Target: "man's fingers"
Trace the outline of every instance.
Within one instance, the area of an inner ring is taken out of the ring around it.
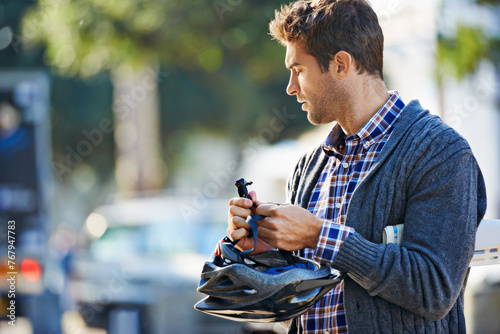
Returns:
[[[250,229],[250,227],[247,222],[246,224],[246,219],[238,216],[232,216],[228,221],[228,230],[236,230],[242,228],[246,229]]]
[[[229,211],[228,209],[229,215],[228,213],[229,217],[235,216],[242,217],[243,217],[246,219],[247,216],[251,214],[251,210],[246,208],[243,208],[239,206],[230,206]]]
[[[263,239],[263,240],[267,242],[271,239],[272,239],[272,231],[262,226],[259,226],[258,229],[258,237]]]
[[[239,228],[241,229],[233,230],[229,230],[227,231],[228,235],[232,241],[238,240],[243,238],[247,236],[249,232],[245,229],[243,228]]]
[[[257,213],[255,214],[271,217],[276,215],[276,211],[279,207],[280,209],[280,204],[271,203],[268,203],[264,204],[260,204],[254,211]]]
[[[255,205],[255,206],[259,206],[261,203],[261,202],[257,200],[257,196],[255,191],[251,191],[250,190],[249,195],[252,201]]]
[[[234,197],[229,200],[229,206],[236,206],[244,208],[250,208],[253,206],[253,202],[249,199],[241,197]]]

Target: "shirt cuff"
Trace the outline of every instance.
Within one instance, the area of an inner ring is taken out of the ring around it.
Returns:
[[[343,243],[349,236],[355,232],[355,229],[350,227],[332,222],[328,220],[324,220],[320,234],[318,243],[316,249],[314,253],[313,259],[318,262],[325,262],[329,263],[333,262],[339,250]]]

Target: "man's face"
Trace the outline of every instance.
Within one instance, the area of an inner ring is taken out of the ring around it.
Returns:
[[[302,103],[302,110],[307,111],[309,120],[313,125],[327,124],[333,121],[337,121],[341,115],[346,105],[347,97],[345,89],[341,83],[333,77],[333,71],[335,70],[331,64],[329,71],[321,73],[321,69],[315,57],[307,53],[301,45],[297,43],[288,43],[286,53],[285,65],[291,72],[290,79],[286,90],[289,95],[296,95],[298,103]]]

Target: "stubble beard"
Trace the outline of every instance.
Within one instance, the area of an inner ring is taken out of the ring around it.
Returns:
[[[322,81],[324,89],[313,96],[307,101],[309,106],[307,116],[310,123],[314,125],[319,125],[326,124],[343,119],[343,116],[348,106],[348,97],[347,93],[342,85],[335,83],[332,79]]]

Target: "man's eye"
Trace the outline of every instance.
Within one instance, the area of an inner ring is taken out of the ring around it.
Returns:
[[[295,73],[298,75],[303,71],[295,69]]]

